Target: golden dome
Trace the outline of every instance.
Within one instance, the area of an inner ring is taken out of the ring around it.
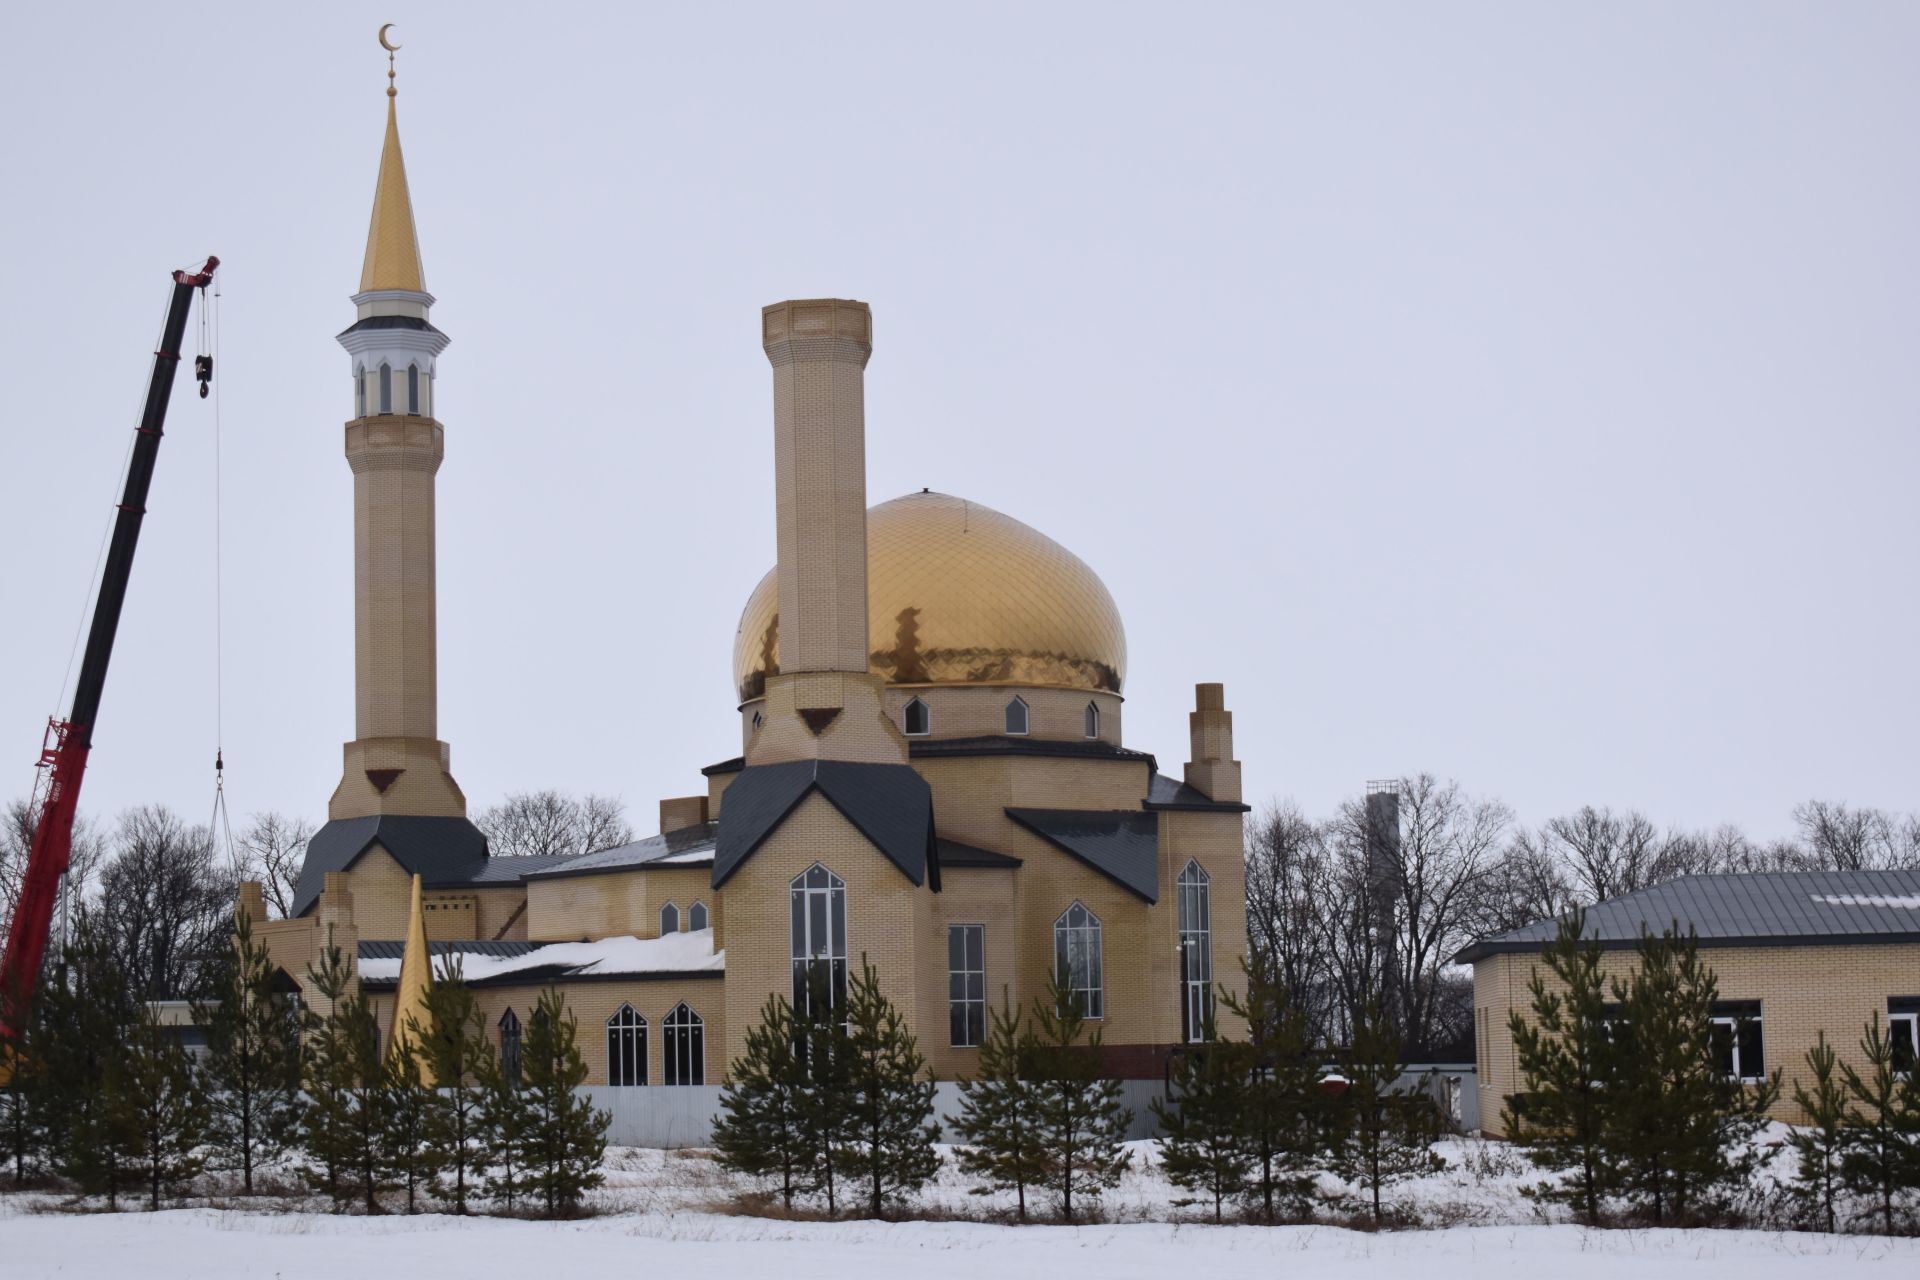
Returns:
[[[948,495],[922,491],[875,506],[868,511],[870,670],[895,685],[1002,683],[1120,692],[1125,673],[1126,645],[1120,614],[1102,581],[1082,560],[1031,527],[991,509]],[[748,599],[736,637],[733,672],[741,701],[762,696],[766,675],[779,673],[777,571],[768,571]]]

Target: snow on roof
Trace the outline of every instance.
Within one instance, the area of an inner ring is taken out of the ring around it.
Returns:
[[[715,951],[711,928],[644,939],[624,934],[590,942],[541,944],[521,955],[443,954],[435,957],[435,976],[445,979],[456,957],[465,982],[504,980],[517,972],[563,968],[562,977],[725,971],[725,950]],[[401,960],[378,958],[359,961],[360,978],[371,983],[398,980]]]
[[[1871,906],[1906,909],[1920,909],[1920,896],[1907,895],[1841,894],[1837,895],[1816,895],[1814,900],[1838,906]]]

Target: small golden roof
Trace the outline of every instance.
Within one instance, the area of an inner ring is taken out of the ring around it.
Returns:
[[[389,105],[385,137],[359,291],[394,289],[425,292],[424,280],[396,116],[392,46],[387,45],[384,26],[381,35],[381,44],[389,49]]]

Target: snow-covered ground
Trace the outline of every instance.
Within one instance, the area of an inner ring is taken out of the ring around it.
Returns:
[[[1330,1226],[1212,1226],[1192,1219],[1200,1210],[1173,1208],[1177,1195],[1153,1166],[1153,1143],[1133,1144],[1134,1167],[1104,1205],[1104,1221],[1092,1225],[1021,1227],[976,1221],[822,1222],[753,1217],[728,1206],[739,1186],[704,1153],[617,1149],[609,1152],[607,1186],[593,1195],[594,1218],[560,1223],[433,1215],[368,1218],[320,1213],[318,1205],[273,1201],[254,1211],[201,1205],[157,1213],[64,1213],[57,1197],[0,1194],[0,1277],[165,1280],[295,1280],[384,1275],[564,1277],[621,1273],[838,1280],[905,1276],[978,1280],[1066,1280],[1070,1277],[1359,1277],[1530,1275],[1559,1280],[1724,1276],[1745,1280],[1832,1279],[1835,1269],[1911,1274],[1920,1263],[1920,1240],[1757,1231],[1589,1230],[1547,1220],[1517,1189],[1537,1176],[1505,1145],[1457,1139],[1442,1146],[1448,1170],[1398,1187],[1391,1200],[1433,1225],[1430,1229],[1371,1233]],[[974,1197],[951,1167],[921,1201],[929,1213],[980,1216],[1008,1205],[1003,1197]]]

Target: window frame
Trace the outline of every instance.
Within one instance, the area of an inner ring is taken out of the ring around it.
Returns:
[[[685,927],[686,931],[694,932],[703,931],[711,927],[710,913],[704,901],[698,899],[687,909]]]
[[[628,1002],[624,1002],[606,1021],[607,1047],[607,1084],[612,1087],[645,1087],[648,1083],[648,1020]],[[616,1070],[616,1064],[624,1065],[627,1070]]]
[[[1022,696],[1016,694],[1005,706],[1003,714],[1003,726],[1006,736],[1030,736],[1032,725],[1032,708]],[[1016,715],[1019,727],[1015,727]]]
[[[949,1027],[949,1045],[958,1048],[978,1048],[984,1042],[986,1031],[984,925],[976,923],[950,923],[948,927]],[[957,940],[960,947],[961,967],[955,968],[953,951]],[[970,940],[976,954],[968,954]]]
[[[522,1056],[523,1028],[515,1010],[509,1005],[496,1024],[499,1043],[501,1073],[510,1085],[517,1087],[521,1083],[523,1065]]]
[[[1896,1074],[1904,1079],[1913,1075],[1915,1062],[1920,1059],[1920,997],[1890,997],[1887,1002],[1888,1035],[1892,1043],[1893,1063]],[[1903,1043],[1907,1048],[1903,1055],[1899,1048]],[[1901,1027],[1905,1028],[1904,1037],[1897,1029]]]
[[[421,411],[420,386],[420,371],[417,363],[410,363],[407,370],[407,415],[412,416],[419,416]]]
[[[1054,972],[1056,983],[1079,1008],[1083,1017],[1092,1021],[1104,1020],[1104,977],[1103,926],[1098,916],[1076,898],[1054,921]],[[1086,958],[1084,986],[1077,982],[1073,967],[1076,936],[1080,955]],[[1083,923],[1075,924],[1070,920],[1076,910],[1084,917]]]
[[[663,1019],[663,1084],[672,1087],[704,1085],[704,1019],[682,999]]]
[[[1097,703],[1090,700],[1086,705],[1083,711],[1083,736],[1088,739],[1097,739],[1100,735],[1101,714]]]
[[[928,736],[931,732],[931,707],[924,699],[916,695],[910,699],[903,709],[902,720],[902,731],[905,736],[914,737]],[[921,727],[914,728],[916,708]]]
[[[393,411],[393,399],[392,368],[389,362],[382,361],[378,369],[378,398],[380,415],[390,415]]]
[[[659,909],[660,937],[666,937],[681,931],[681,913],[673,901],[669,900]]]
[[[790,957],[792,964],[792,1006],[797,1013],[811,1013],[812,976],[816,964],[826,963],[828,1009],[845,1009],[849,936],[845,881],[819,861],[814,863],[789,882]],[[816,926],[824,931],[824,950],[814,935]],[[818,883],[813,883],[815,871],[822,873]],[[819,898],[819,912],[815,911],[815,898]]]
[[[1760,1084],[1767,1079],[1763,1012],[1760,1000],[1716,1001],[1709,1019],[1716,1068],[1720,1068],[1723,1027],[1726,1037],[1727,1056],[1726,1063],[1730,1070],[1722,1070],[1723,1075],[1744,1084]],[[1756,1038],[1751,1050],[1759,1060],[1757,1073],[1748,1071],[1746,1035],[1750,1031]]]
[[[1179,874],[1176,884],[1178,950],[1180,959],[1180,997],[1183,1034],[1187,1043],[1201,1043],[1213,1012],[1213,963],[1211,947],[1211,876],[1195,859],[1190,858]]]
[[[368,393],[367,388],[367,372],[364,366],[356,364],[354,372],[354,378],[356,386],[356,418],[363,418],[367,416]]]

